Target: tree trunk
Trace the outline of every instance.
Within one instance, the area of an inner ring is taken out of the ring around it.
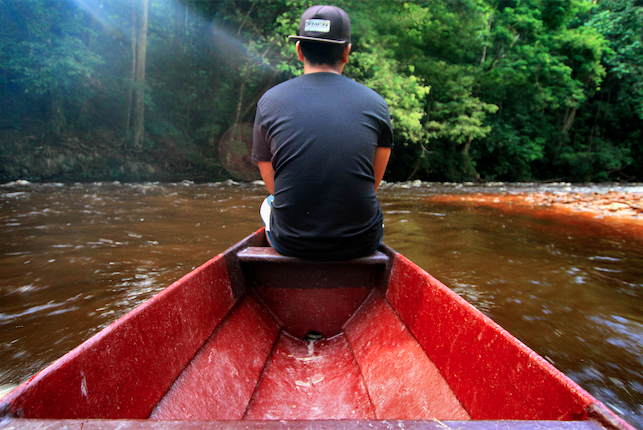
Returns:
[[[145,71],[147,36],[149,0],[142,0],[142,10],[137,21],[136,54],[135,82],[134,91],[134,101],[133,144],[134,149],[139,149],[144,138],[144,107]]]
[[[569,108],[567,109],[563,125],[563,129],[562,130],[563,134],[567,134],[571,128],[573,124],[577,110],[575,107],[573,108]]]
[[[51,114],[50,120],[53,132],[56,137],[59,137],[66,122],[62,104],[62,96],[59,88],[55,88],[50,91],[51,106],[50,104]]]
[[[127,111],[126,114],[125,130],[127,131],[128,135],[132,129],[132,119],[131,121],[133,105],[132,107],[134,85],[135,87],[136,63],[136,12],[135,5],[132,5],[131,14],[131,27],[130,36],[131,58],[131,73],[129,87],[127,91],[126,106]]]
[[[241,119],[241,114],[246,83],[249,78],[250,69],[251,65],[245,65],[245,72],[241,82],[238,98],[236,110],[235,120],[235,124],[239,124]]]
[[[473,138],[469,136],[463,147],[462,152],[464,166],[463,164],[463,171],[467,179],[472,179],[476,181],[480,180],[480,176],[474,167],[473,164],[470,153],[470,149]]]
[[[480,62],[480,66],[484,71],[484,65],[486,61],[488,47],[486,43],[483,47],[483,51],[482,56]],[[493,15],[489,14],[487,22],[487,34],[490,34],[492,25],[492,21]]]
[[[89,93],[90,92],[87,89],[81,90],[81,95],[82,99],[80,107],[78,121],[76,125],[78,125],[82,127],[86,127],[89,119],[89,114],[91,106],[90,102]],[[95,16],[91,14],[86,12],[85,17],[86,26],[88,27],[89,31],[87,32],[86,45],[88,51],[92,51],[94,29],[95,23]]]

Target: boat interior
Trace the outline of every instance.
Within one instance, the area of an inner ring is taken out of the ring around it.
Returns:
[[[251,420],[416,418],[469,419],[469,415],[436,367],[375,286],[385,275],[388,256],[381,252],[348,265],[339,263],[317,264],[281,257],[269,246],[243,249],[238,255],[242,265],[248,269],[252,287],[201,349],[151,414],[152,419],[246,419]],[[280,267],[279,274],[273,269],[274,264]]]
[[[266,244],[263,228],[175,283],[36,375],[0,402],[0,414],[16,418],[81,419],[223,420],[431,420],[450,421],[487,420],[585,420],[593,416],[613,418],[597,401],[560,372],[433,277],[385,245],[373,255],[348,262],[312,263],[280,255]]]

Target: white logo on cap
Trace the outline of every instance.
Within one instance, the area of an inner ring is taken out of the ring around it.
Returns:
[[[305,23],[305,31],[317,32],[326,33],[330,32],[330,26],[331,22],[330,20],[314,19],[308,19]]]

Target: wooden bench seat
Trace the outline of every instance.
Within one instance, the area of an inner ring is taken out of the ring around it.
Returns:
[[[379,250],[368,256],[346,261],[332,261],[320,263],[287,256],[280,254],[272,247],[249,247],[236,254],[241,262],[262,262],[285,263],[312,264],[364,264],[373,265],[386,264],[388,261],[388,256]]]

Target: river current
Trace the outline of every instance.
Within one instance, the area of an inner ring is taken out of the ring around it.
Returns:
[[[435,195],[542,191],[565,192],[605,192],[613,188],[643,194],[643,187],[625,186],[505,184],[486,186],[418,183],[383,186],[378,193],[385,215],[385,242],[434,275],[638,428],[643,426],[643,228],[636,230],[608,218],[576,217],[568,213],[516,210],[509,205],[505,207],[434,200]],[[30,376],[171,283],[262,226],[257,212],[266,192],[261,185],[246,183],[150,183],[34,184],[19,182],[0,185],[0,394]]]

